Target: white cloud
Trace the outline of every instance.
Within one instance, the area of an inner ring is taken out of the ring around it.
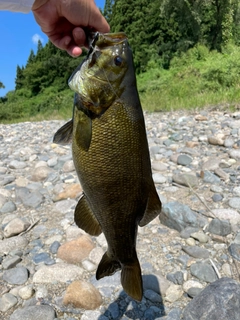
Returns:
[[[44,40],[39,34],[34,34],[32,37],[32,42],[36,45],[37,45],[39,40],[40,40],[43,44]]]

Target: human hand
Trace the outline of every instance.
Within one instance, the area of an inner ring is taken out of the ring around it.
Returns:
[[[103,32],[104,33],[109,32],[109,25],[104,18],[95,4],[94,0],[35,0],[32,9],[35,19],[40,26],[42,30],[49,38],[54,45],[59,48],[67,51],[73,57],[79,56],[82,52],[81,46],[87,47],[88,45],[84,29],[87,30],[91,29],[95,31]]]

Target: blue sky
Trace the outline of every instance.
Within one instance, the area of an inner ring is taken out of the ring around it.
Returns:
[[[4,11],[0,11],[0,28],[1,32],[0,59],[0,80],[5,85],[5,89],[0,89],[0,96],[4,96],[9,90],[14,90],[15,86],[16,69],[18,64],[20,66],[25,65],[30,53],[31,48],[36,52],[38,39],[42,41],[44,46],[48,40],[44,33],[42,33],[40,28],[35,21],[32,13],[27,14],[10,12]],[[95,0],[97,6],[103,8],[104,6],[105,0]]]

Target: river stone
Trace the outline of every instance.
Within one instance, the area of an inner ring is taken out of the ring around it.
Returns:
[[[192,161],[192,158],[190,156],[182,154],[183,155],[179,155],[177,159],[177,164],[181,165],[186,166],[190,165]]]
[[[184,246],[183,245],[182,250],[185,252],[189,255],[195,258],[201,258],[205,259],[209,258],[209,253],[207,249],[196,246]]]
[[[183,320],[239,320],[240,310],[240,284],[234,280],[229,278],[221,278],[212,283],[198,294],[193,300],[189,302],[185,309],[183,313]]]
[[[9,163],[9,168],[14,169],[23,169],[27,167],[27,164],[25,162],[16,160],[14,160]]]
[[[224,140],[225,136],[223,134],[219,134],[215,136],[209,136],[208,139],[209,144],[222,146],[223,144],[224,146]]]
[[[0,213],[9,213],[13,212],[17,210],[17,208],[14,202],[10,201],[7,201],[2,207],[0,211]]]
[[[192,275],[199,279],[210,283],[216,280],[217,278],[216,274],[213,268],[209,264],[201,262],[197,262],[197,263],[191,265],[190,267],[190,271]]]
[[[240,210],[240,197],[233,197],[235,198],[231,198],[229,201],[229,206],[232,208]]]
[[[176,182],[178,184],[189,187],[189,186],[193,187],[198,185],[198,179],[195,175],[188,173],[184,173],[182,174],[174,174],[172,178],[174,182]]]
[[[222,180],[213,173],[207,170],[203,171],[202,172],[203,176],[203,180],[205,183],[214,184],[219,184],[221,181]]]
[[[155,173],[152,175],[154,183],[159,184],[164,184],[167,180],[168,179],[161,174],[159,173]]]
[[[213,219],[210,223],[208,227],[208,232],[222,236],[225,236],[231,233],[232,230],[231,225],[229,222],[230,221],[225,221],[217,219]]]
[[[229,220],[232,225],[234,225],[240,223],[240,215],[237,211],[232,209],[227,209],[221,208],[219,209],[213,209],[212,211],[215,217],[221,220]]]
[[[73,281],[68,287],[64,296],[63,300],[63,304],[66,305],[72,305],[76,308],[83,308],[89,310],[93,310],[97,308],[101,305],[102,301],[102,298],[99,292],[92,284],[85,281]]]
[[[166,291],[169,287],[171,283],[164,277],[160,275],[153,274],[149,274],[147,275],[143,275],[142,278],[143,282],[143,286],[144,290],[151,290],[163,296],[166,294]]]
[[[182,204],[176,201],[172,202],[171,202],[164,204],[162,210],[159,215],[159,220],[160,218],[161,223],[167,226],[180,232],[187,227],[191,226],[192,227],[203,227],[205,224],[207,220],[204,218],[200,216],[195,212],[191,210],[188,206]]]
[[[83,270],[79,267],[75,265],[63,263],[59,263],[49,266],[42,266],[33,276],[33,283],[48,283],[61,282],[65,283],[68,281],[72,281],[79,277],[83,274]]]
[[[203,171],[208,170],[213,171],[218,168],[221,161],[221,159],[217,158],[209,158],[208,160],[203,163],[202,168]]]
[[[26,230],[30,225],[30,223],[24,220],[19,218],[15,218],[8,223],[4,229],[4,236],[7,238],[17,235]]]
[[[238,150],[230,150],[229,152],[229,156],[234,159],[236,160],[240,160],[240,149],[236,149]]]
[[[0,310],[1,312],[5,312],[7,311],[15,305],[16,305],[18,301],[16,297],[12,294],[11,293],[7,293],[3,295],[2,296],[0,299]]]
[[[44,181],[52,171],[52,169],[51,169],[47,166],[47,162],[46,165],[42,166],[44,165],[38,167],[34,169],[34,171],[32,175],[32,181]]]
[[[18,309],[11,315],[9,320],[54,320],[56,315],[54,309],[48,305],[39,305],[35,306],[29,306],[22,309]]]
[[[61,246],[59,248],[57,253],[57,257],[69,263],[76,264],[80,263],[82,260],[86,259],[93,248],[95,247],[93,241],[92,241],[90,236],[86,235],[83,235],[78,238],[74,240],[65,243]]]
[[[21,285],[25,283],[28,279],[28,275],[29,273],[27,269],[27,268],[23,267],[18,267],[14,268],[4,271],[3,276],[3,280],[10,284],[17,285]]]
[[[27,246],[28,242],[28,240],[23,236],[17,236],[8,239],[0,240],[0,255],[7,254],[11,251],[17,249],[22,250],[20,249],[24,249]]]
[[[232,257],[239,261],[240,261],[240,244],[234,243],[232,243],[228,248],[228,250]]]

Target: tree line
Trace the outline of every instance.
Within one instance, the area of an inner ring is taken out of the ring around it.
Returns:
[[[153,59],[158,61],[165,68],[169,68],[170,62],[173,57],[182,53],[193,47],[198,43],[206,46],[211,50],[217,50],[221,52],[222,48],[231,42],[239,46],[240,42],[240,4],[238,0],[156,0],[149,1],[145,0],[106,0],[103,12],[111,27],[112,32],[124,31],[128,36],[131,46],[133,50],[135,65],[138,72],[145,71],[149,60]]]
[[[236,0],[156,0],[149,1],[144,0],[106,0],[103,12],[111,27],[111,32],[126,32],[133,52],[136,73],[142,73],[146,71],[153,65],[160,70],[171,68],[171,61],[182,55],[198,45],[203,45],[209,50],[215,50],[221,53],[229,44],[240,45],[240,2]],[[86,54],[85,53],[75,60],[65,52],[58,49],[49,42],[44,46],[39,40],[36,53],[31,49],[25,66],[16,66],[15,90],[7,93],[6,97],[0,99],[0,107],[5,118],[9,109],[2,105],[6,103],[11,104],[12,115],[18,115],[30,112],[34,114],[48,108],[51,102],[53,109],[57,107],[60,98],[53,103],[50,99],[49,91],[56,97],[61,93],[61,98],[68,88],[67,80]],[[0,89],[5,87],[0,81]]]

